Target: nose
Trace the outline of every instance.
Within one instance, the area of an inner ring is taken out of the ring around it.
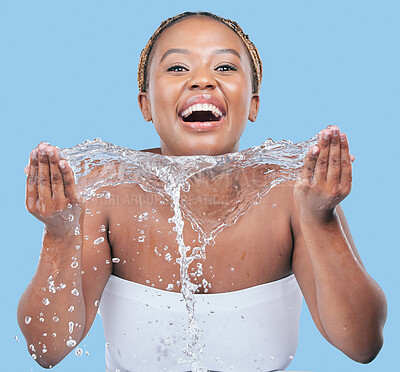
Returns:
[[[190,78],[189,84],[189,88],[193,90],[199,90],[214,89],[217,85],[216,81],[213,76],[211,71],[207,68],[203,67],[205,68],[198,68],[194,70],[192,70],[192,74]]]

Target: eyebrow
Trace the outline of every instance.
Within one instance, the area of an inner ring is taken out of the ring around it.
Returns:
[[[174,48],[167,50],[163,55],[160,61],[161,62],[169,55],[173,53],[186,54],[190,54],[189,50],[185,49],[177,48]]]
[[[230,48],[226,49],[219,49],[214,51],[213,54],[221,54],[228,53],[236,55],[241,61],[241,57],[240,55],[236,50],[232,49],[228,49]]]
[[[172,49],[168,49],[163,55],[160,61],[161,62],[169,55],[173,53],[174,53],[189,55],[190,53],[191,52],[187,49],[177,48],[170,48]],[[241,57],[240,55],[236,50],[228,48],[224,49],[220,49],[213,51],[212,55],[213,54],[215,54],[215,55],[227,53],[233,54],[239,58],[241,61]]]

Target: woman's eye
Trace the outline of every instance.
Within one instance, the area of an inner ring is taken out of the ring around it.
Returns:
[[[167,71],[178,72],[183,72],[188,70],[184,67],[179,65],[174,65],[176,66],[172,66],[167,69]]]
[[[216,68],[216,70],[224,72],[227,71],[234,71],[238,70],[233,66],[229,65],[221,65]]]

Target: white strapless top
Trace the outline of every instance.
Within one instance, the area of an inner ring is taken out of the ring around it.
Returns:
[[[265,372],[285,369],[293,358],[297,347],[299,322],[302,298],[296,279],[293,274],[285,278],[269,283],[233,292],[213,294],[196,294],[195,312],[205,345],[203,352],[203,364],[208,370],[225,372],[229,371],[244,372],[260,371]],[[100,305],[100,314],[103,322],[106,342],[106,365],[108,371],[133,372],[182,372],[191,370],[190,364],[181,364],[181,359],[188,359],[184,353],[187,322],[187,311],[181,294],[157,289],[122,279],[112,274],[103,293]]]

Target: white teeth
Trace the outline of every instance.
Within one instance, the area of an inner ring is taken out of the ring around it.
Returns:
[[[195,104],[189,107],[181,113],[181,116],[185,118],[189,116],[192,112],[197,111],[208,111],[213,112],[214,116],[218,117],[222,116],[222,112],[215,106],[211,104],[203,103],[205,104]]]

